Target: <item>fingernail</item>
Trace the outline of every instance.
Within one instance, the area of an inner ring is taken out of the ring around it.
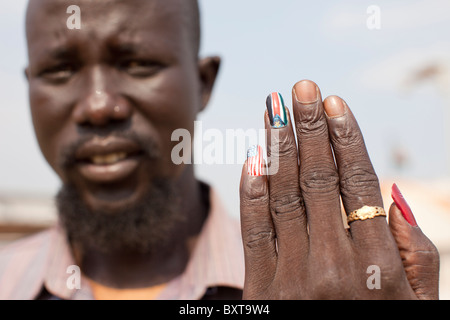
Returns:
[[[324,110],[328,117],[333,118],[340,117],[344,115],[346,110],[345,103],[342,99],[336,96],[331,96],[327,98],[326,98],[324,102]]]
[[[302,104],[311,104],[316,102],[319,98],[319,94],[318,89],[315,83],[311,81],[307,80],[303,80],[295,84],[294,89],[294,95],[296,100]]]
[[[287,115],[283,99],[281,94],[277,92],[273,92],[267,97],[266,101],[266,105],[268,112],[270,123],[272,127],[277,128],[281,128],[287,126]]]
[[[417,223],[415,219],[411,209],[408,204],[404,198],[397,185],[394,183],[392,187],[392,191],[391,195],[394,202],[401,212],[403,216],[411,226],[416,227]]]
[[[264,162],[262,150],[261,146],[257,145],[250,147],[247,153],[247,163],[248,175],[251,176],[262,176],[263,174],[263,166]]]

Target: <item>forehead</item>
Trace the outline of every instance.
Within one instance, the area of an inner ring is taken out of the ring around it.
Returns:
[[[184,25],[185,13],[182,0],[75,0],[71,1],[55,0],[30,0],[27,16],[27,37],[29,46],[35,46],[48,49],[55,46],[59,46],[69,42],[81,42],[87,45],[97,45],[105,41],[116,42],[130,42],[139,43],[144,46],[150,44],[169,46],[178,49],[180,45],[188,39]],[[66,11],[70,5],[77,5],[80,9],[81,29],[75,30],[67,28],[67,22],[74,13]]]

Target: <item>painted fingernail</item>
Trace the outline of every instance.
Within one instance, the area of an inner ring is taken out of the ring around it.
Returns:
[[[330,96],[325,99],[324,104],[324,109],[327,116],[333,118],[340,117],[344,115],[346,110],[345,103],[342,99],[336,96]]]
[[[247,163],[248,175],[253,176],[262,176],[263,174],[263,166],[264,162],[262,148],[258,145],[257,145],[250,147],[247,153]]]
[[[401,212],[403,216],[411,226],[416,227],[417,223],[415,219],[411,209],[400,191],[397,185],[394,183],[392,187],[392,191],[391,195],[394,202]]]
[[[302,104],[311,104],[316,102],[319,98],[319,94],[317,86],[314,82],[307,80],[302,80],[295,84],[294,88],[294,96],[297,101]]]
[[[270,123],[273,128],[281,128],[287,126],[287,115],[285,107],[284,101],[281,94],[277,92],[273,92],[267,97],[266,101],[266,105],[268,112]]]

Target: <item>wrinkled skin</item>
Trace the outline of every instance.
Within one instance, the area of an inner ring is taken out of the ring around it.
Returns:
[[[390,210],[390,225],[383,216],[365,220],[358,220],[350,223],[350,228],[346,229],[342,220],[340,196],[346,212],[349,213],[365,205],[384,207],[378,180],[368,155],[360,129],[350,109],[342,99],[333,95],[323,101],[318,87],[311,81],[301,81],[293,87],[293,123],[290,118],[288,125],[282,128],[272,128],[266,111],[265,122],[269,141],[274,137],[274,142],[267,144],[267,153],[272,165],[265,171],[270,175],[252,176],[247,173],[247,161],[243,168],[240,187],[242,233],[244,242],[246,273],[244,299],[438,299],[439,256],[435,247],[419,228],[410,226],[394,203]],[[373,273],[369,267],[373,265],[379,266],[380,288],[369,289],[368,280]],[[277,172],[270,172],[272,167],[278,168]],[[293,131],[297,134],[298,146]]]
[[[207,105],[220,63],[217,57],[198,59],[191,36],[187,35],[181,0],[145,0],[109,1],[100,5],[93,1],[79,0],[71,2],[82,7],[82,30],[69,30],[66,26],[67,1],[33,0],[27,16],[27,35],[29,55],[29,65],[26,71],[29,87],[31,113],[38,142],[45,158],[64,184],[74,184],[89,208],[117,213],[143,197],[154,179],[163,178],[176,180],[184,199],[182,208],[189,222],[172,234],[172,250],[160,250],[157,256],[137,254],[133,252],[118,252],[105,256],[93,248],[84,248],[82,271],[103,284],[126,288],[149,286],[171,280],[185,268],[188,254],[187,240],[199,233],[207,211],[199,193],[199,185],[190,166],[176,166],[171,160],[171,151],[176,142],[170,141],[174,129],[184,128],[192,132],[197,114]],[[349,237],[341,225],[339,209],[339,190],[348,212],[365,204],[382,205],[376,178],[362,142],[362,137],[350,112],[343,118],[329,119],[324,116],[321,100],[303,110],[299,103],[294,103],[295,128],[300,139],[300,154],[296,148],[292,125],[280,130],[280,174],[268,178],[243,175],[241,185],[242,222],[246,264],[245,298],[437,298],[437,253],[432,245],[419,229],[411,229],[400,216],[391,223],[391,234],[383,217],[352,224]],[[133,171],[116,179],[106,175],[94,178],[79,173],[80,164],[68,167],[62,165],[65,150],[74,144],[85,141],[104,147],[116,139],[115,151],[121,148],[124,133],[131,133],[142,141],[151,141],[157,156],[140,153]],[[369,291],[365,286],[367,264],[377,264],[381,267],[382,289]],[[330,138],[337,158],[339,173],[335,169],[329,146]],[[276,252],[274,240],[276,235],[279,248]],[[299,153],[301,166],[296,165]],[[348,153],[338,152],[345,147]]]
[[[174,129],[185,128],[193,134],[193,126],[198,114],[207,104],[220,64],[220,59],[216,57],[199,58],[195,41],[189,24],[194,22],[185,17],[185,0],[111,0],[100,4],[96,1],[78,0],[69,3],[81,7],[81,29],[68,29],[66,25],[68,2],[59,0],[31,0],[27,13],[27,38],[29,62],[26,72],[28,81],[31,113],[37,140],[44,157],[63,183],[73,185],[89,209],[119,215],[147,195],[155,181],[162,179],[173,181],[182,197],[180,206],[187,223],[179,223],[168,236],[170,251],[160,247],[156,254],[136,252],[128,249],[106,255],[96,248],[78,248],[84,254],[76,260],[85,273],[95,280],[111,286],[128,288],[149,286],[171,280],[184,270],[189,253],[189,241],[199,233],[208,210],[191,165],[176,165],[171,159],[171,151],[178,142],[171,139]],[[94,166],[89,157],[110,153],[130,153],[108,172],[102,172],[100,165]]]

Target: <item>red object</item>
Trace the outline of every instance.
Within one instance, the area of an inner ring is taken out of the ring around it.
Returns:
[[[417,223],[415,219],[411,209],[400,191],[397,185],[394,183],[392,187],[392,192],[391,194],[392,198],[404,217],[408,222],[411,226],[416,227]]]
[[[264,161],[261,146],[257,145],[251,147],[248,151],[247,155],[248,163],[247,162],[248,168],[248,175],[253,176],[262,176],[263,174],[263,167]]]
[[[273,113],[274,117],[276,115],[280,115],[281,113],[281,101],[280,101],[278,93],[277,94],[276,92],[271,94],[272,98],[272,103]]]

